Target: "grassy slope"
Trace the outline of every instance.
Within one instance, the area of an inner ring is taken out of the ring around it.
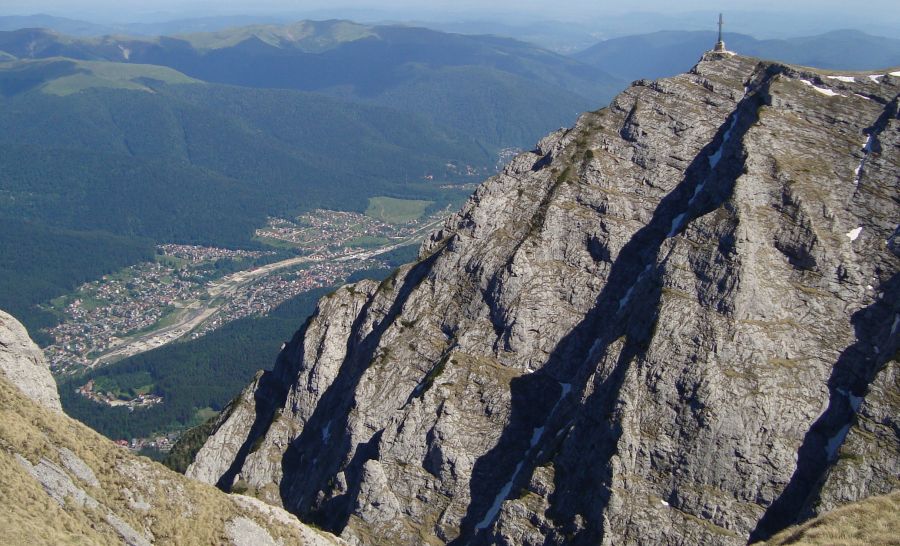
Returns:
[[[366,215],[391,223],[403,223],[416,220],[421,217],[429,206],[434,203],[431,201],[402,199],[381,196],[369,198],[369,205],[365,212]]]
[[[103,62],[80,61],[76,63],[78,73],[70,76],[66,76],[46,83],[41,89],[44,93],[59,95],[67,95],[87,89],[101,87],[140,90],[152,93],[152,89],[140,81],[145,79],[170,84],[200,84],[198,80],[188,77],[170,68],[151,65],[134,64],[122,65]]]
[[[785,530],[766,543],[773,546],[795,545],[800,546],[824,545],[859,546],[884,546],[900,544],[900,491],[895,491],[887,495],[871,497],[856,503],[841,507],[803,524]]]
[[[131,454],[78,422],[39,406],[25,397],[5,379],[0,376],[0,474],[3,478],[3,486],[0,490],[0,526],[3,530],[3,543],[14,544],[121,544],[122,540],[105,521],[110,511],[139,531],[149,530],[158,543],[223,544],[228,542],[224,529],[226,522],[237,516],[249,517],[274,535],[290,543],[302,544],[305,531],[294,524],[281,524],[251,509],[242,508],[229,496],[210,486],[189,480],[157,464]],[[76,483],[102,505],[96,510],[78,508],[69,502],[64,509],[47,495],[41,486],[15,459],[14,454],[21,455],[33,464],[44,458],[62,467],[58,448],[68,448],[94,471],[101,484],[97,488],[74,479]],[[132,496],[149,503],[149,510],[138,510],[131,507],[127,497]]]

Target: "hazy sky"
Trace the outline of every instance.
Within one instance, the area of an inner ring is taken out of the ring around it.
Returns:
[[[726,31],[749,34],[759,38],[776,38],[810,35],[837,29],[852,28],[879,35],[900,38],[900,11],[897,7],[898,0],[867,0],[863,7],[849,0],[646,0],[639,2],[604,0],[257,0],[0,0],[0,15],[25,15],[43,13],[108,25],[135,23],[160,23],[174,20],[227,15],[255,16],[258,22],[284,23],[293,20],[343,18],[365,23],[411,22],[439,27],[452,31],[469,32],[468,29],[446,26],[462,22],[490,22],[494,27],[481,27],[484,33],[515,33],[498,25],[548,27],[547,21],[578,23],[581,30],[588,30],[597,38],[662,30],[714,30],[715,14],[721,10],[726,15]]]
[[[809,10],[812,14],[826,11],[857,16],[863,12],[875,15],[878,11],[896,20],[897,0],[868,0],[863,5],[847,0],[737,0],[715,2],[708,0],[646,0],[639,2],[628,2],[605,0],[559,0],[552,2],[545,0],[401,0],[175,0],[0,0],[0,14],[30,14],[43,12],[71,16],[102,16],[125,21],[136,17],[166,12],[176,15],[214,15],[230,13],[251,14],[269,12],[304,12],[325,9],[339,11],[345,9],[405,12],[413,16],[430,13],[458,14],[476,16],[484,13],[513,15],[527,13],[556,19],[573,17],[586,14],[617,13],[629,11],[648,11],[669,12],[699,10],[767,10],[796,11]]]

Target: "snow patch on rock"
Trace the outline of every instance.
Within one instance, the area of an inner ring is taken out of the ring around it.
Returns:
[[[812,81],[806,80],[799,80],[803,83],[812,88],[819,93],[828,96],[844,96],[828,88],[816,86]]]

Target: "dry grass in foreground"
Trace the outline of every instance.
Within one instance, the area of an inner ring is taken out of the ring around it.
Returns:
[[[303,544],[320,546],[342,544],[338,539],[305,526],[287,512],[247,498],[226,494],[209,485],[193,481],[145,458],[133,455],[75,420],[35,404],[0,374],[0,544],[43,545],[114,545],[123,543],[123,527],[137,538],[125,541],[134,544],[213,545]],[[41,471],[61,498],[53,500],[46,484],[40,483],[25,467],[44,464]],[[66,455],[78,461],[80,465],[66,464]]]
[[[877,546],[900,545],[900,491],[895,491],[887,495],[872,497],[859,502],[844,506],[798,526],[789,528],[772,538],[767,544],[775,546],[782,545]]]

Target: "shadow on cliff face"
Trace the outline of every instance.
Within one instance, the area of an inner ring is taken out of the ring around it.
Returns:
[[[812,425],[806,434],[797,455],[797,466],[788,484],[777,499],[769,507],[750,536],[750,542],[765,540],[787,527],[814,516],[813,512],[830,469],[837,460],[837,453],[855,419],[856,409],[853,402],[866,396],[869,386],[885,363],[890,360],[898,349],[898,332],[891,333],[894,318],[900,311],[900,274],[896,273],[881,288],[883,296],[873,304],[853,314],[851,320],[855,333],[856,341],[842,352],[834,366],[828,382],[829,402],[826,410]]]
[[[743,170],[743,156],[732,162],[723,162],[713,174],[709,158],[726,141],[727,122],[713,139],[695,158],[676,187],[660,201],[649,223],[634,234],[613,262],[608,279],[590,312],[557,346],[540,371],[513,380],[511,387],[511,415],[497,445],[476,462],[470,483],[471,501],[454,545],[500,543],[500,537],[490,532],[501,502],[527,486],[537,465],[554,459],[569,434],[579,436],[578,468],[556,468],[556,486],[549,515],[553,518],[555,529],[541,529],[548,543],[599,543],[602,539],[602,512],[609,500],[612,474],[609,464],[622,429],[613,414],[629,367],[645,354],[654,335],[661,294],[659,254],[665,239],[681,231],[692,220],[721,207],[732,194],[735,181]],[[756,119],[756,112],[764,93],[748,95],[731,115],[738,117],[731,131],[731,141],[739,141]],[[581,407],[565,396],[568,385],[576,395],[585,391],[593,381],[593,392]],[[702,182],[706,187],[694,203],[691,196]],[[562,390],[545,387],[550,380],[564,385]],[[583,429],[572,431],[573,420],[580,419]],[[583,515],[584,527],[575,526],[577,514]],[[575,500],[583,492],[589,499]],[[546,399],[550,391],[556,398]],[[539,428],[542,434],[534,442]]]
[[[253,446],[264,437],[273,420],[276,409],[282,406],[286,397],[287,389],[282,385],[278,385],[271,372],[264,372],[259,378],[254,394],[254,402],[255,417],[246,439],[242,444],[230,466],[214,485],[225,492],[231,492],[235,479],[242,468],[247,457],[253,450]]]
[[[338,533],[345,527],[358,496],[362,469],[366,461],[377,457],[380,431],[367,442],[354,447],[348,429],[349,415],[354,406],[354,395],[364,373],[371,365],[384,334],[402,312],[404,305],[417,286],[428,274],[443,248],[411,268],[405,277],[391,306],[382,319],[375,323],[371,332],[360,340],[362,325],[371,318],[369,314],[375,295],[367,301],[353,324],[347,343],[347,352],[337,376],[319,400],[313,413],[300,434],[288,447],[281,461],[283,476],[280,486],[280,495],[286,509]],[[343,471],[345,480],[335,479]],[[342,491],[340,482],[346,483],[346,489]],[[351,452],[353,456],[349,462],[345,462]],[[393,277],[383,282],[392,282]]]
[[[296,374],[290,355],[302,351],[303,338],[313,317],[309,317],[285,349],[280,352],[273,370],[264,372],[259,376],[254,393],[254,405],[255,417],[246,437],[229,467],[216,483],[216,487],[226,492],[231,492],[236,477],[243,467],[245,460],[267,433],[274,419],[276,411],[284,406],[291,383]],[[235,404],[240,403],[240,397],[231,402]]]
[[[866,395],[869,386],[883,366],[898,351],[898,332],[891,332],[894,318],[900,311],[900,274],[895,274],[879,289],[883,295],[878,301],[851,316],[856,341],[842,352],[833,368],[828,383],[829,399],[827,408],[808,430],[797,453],[797,465],[789,482],[777,499],[769,506],[750,536],[751,542],[765,540],[787,527],[812,517],[823,486],[836,459],[837,452],[851,426],[856,423],[854,400],[858,401]],[[884,105],[882,113],[866,131],[874,150],[881,150],[880,136],[898,116],[898,98]],[[872,212],[860,206],[861,200],[850,203],[857,217],[865,217]],[[862,187],[870,182],[864,175],[854,194],[859,195]],[[877,353],[874,347],[881,347]]]

